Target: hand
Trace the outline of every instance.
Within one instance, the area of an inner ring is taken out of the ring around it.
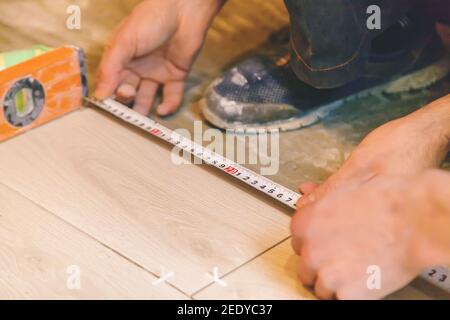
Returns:
[[[136,7],[131,15],[120,24],[105,52],[99,69],[95,94],[96,98],[102,100],[116,93],[118,100],[128,104],[134,100],[134,109],[143,114],[149,114],[155,96],[159,87],[163,86],[163,97],[162,102],[157,109],[158,115],[165,116],[175,112],[182,100],[185,80],[198,52],[202,47],[206,33],[214,17],[219,12],[223,0],[145,0]]]
[[[429,170],[418,175],[410,176],[378,177],[360,187],[352,187],[335,191],[322,200],[299,208],[291,223],[294,250],[302,257],[297,272],[302,283],[308,286],[313,286],[318,297],[324,299],[376,299],[381,298],[405,286],[425,268],[435,265],[444,265],[450,262],[450,253],[448,249],[450,245],[450,174],[440,170]],[[369,290],[367,284],[368,277],[367,268],[373,265],[379,267],[381,288],[377,290]]]
[[[304,194],[299,203],[300,207],[321,199],[334,190],[345,187],[361,185],[377,177],[387,175],[416,174],[428,168],[438,167],[441,163],[450,149],[450,94],[405,117],[388,123],[376,129],[365,138],[339,170],[320,186],[312,183],[307,183],[300,186],[300,191]]]

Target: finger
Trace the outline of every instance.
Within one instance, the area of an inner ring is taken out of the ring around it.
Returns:
[[[324,283],[322,279],[319,277],[315,284],[314,289],[314,291],[316,295],[319,299],[326,300],[335,300],[336,298],[335,292],[328,287],[326,283]]]
[[[120,77],[124,67],[131,59],[133,55],[132,46],[127,44],[128,42],[128,38],[119,33],[113,38],[111,46],[105,50],[97,75],[97,83],[94,95],[97,99],[102,100],[111,96],[117,88],[120,82]]]
[[[120,85],[116,92],[116,100],[122,103],[127,105],[133,101],[134,100],[137,93],[136,91],[136,87],[134,85],[130,85],[130,84],[125,83]]]
[[[316,199],[314,192],[311,193],[307,195],[303,195],[299,200],[297,203],[297,208],[301,208],[306,206],[310,204],[311,203],[313,203]]]
[[[302,189],[304,186],[303,184],[299,189],[302,194],[297,203],[297,208],[303,208],[310,204],[314,203],[318,198],[319,192],[321,192],[321,187],[324,188],[320,185],[314,187],[314,189],[310,186],[306,186],[307,192],[303,192]]]
[[[291,238],[291,245],[296,255],[300,256],[301,252],[301,248],[302,242],[300,239],[296,238],[292,237],[294,238]]]
[[[302,243],[306,237],[306,235],[311,217],[310,210],[303,209],[298,211],[293,217],[290,224],[290,229],[292,237],[292,242],[293,248],[296,254],[299,255],[301,254],[301,249]]]
[[[317,297],[321,299],[328,300],[337,299],[336,293],[337,288],[338,289],[339,284],[340,276],[335,266],[328,266],[320,269],[318,273],[314,291],[315,291]]]
[[[297,274],[299,279],[304,286],[313,287],[316,281],[317,275],[317,274],[316,270],[309,265],[306,259],[303,255],[303,253],[302,252],[302,256],[300,259],[297,271]]]
[[[135,99],[137,93],[137,89],[140,83],[141,79],[137,75],[129,71],[127,71],[122,75],[122,79],[118,88],[116,91],[116,99],[121,102],[125,104],[129,104],[131,102]]]
[[[307,235],[312,217],[313,207],[307,206],[297,210],[296,214],[293,217],[290,224],[290,229],[292,237],[291,243],[295,253],[300,256],[303,253],[301,252],[303,243],[307,237]]]
[[[144,115],[148,115],[150,111],[153,104],[154,98],[158,89],[159,84],[153,81],[149,80],[144,80],[142,81],[135,99],[134,110],[139,113]]]
[[[299,190],[303,195],[307,195],[314,191],[318,186],[318,184],[310,182],[306,182],[308,183],[304,183],[299,186]]]
[[[184,86],[184,81],[174,81],[165,84],[163,91],[163,102],[158,107],[157,111],[160,116],[167,116],[175,112],[182,102]]]
[[[306,194],[300,198],[297,204],[297,208],[301,208],[311,204],[323,198],[333,190],[334,190],[334,185],[331,180],[328,180],[322,184],[318,186],[313,190],[307,194]]]

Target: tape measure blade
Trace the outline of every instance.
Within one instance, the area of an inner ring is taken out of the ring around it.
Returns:
[[[290,208],[295,209],[297,202],[301,195],[233,161],[224,157],[216,152],[212,151],[158,123],[153,120],[138,113],[124,105],[112,99],[108,99],[101,101],[85,98],[88,102],[141,129],[146,131],[152,135],[161,139],[176,147],[180,148],[200,159],[206,164],[211,165],[232,176],[259,191],[267,195]]]
[[[447,293],[450,294],[450,268],[446,267],[439,266],[435,266],[426,270],[421,274],[421,278],[434,285],[435,285]]]

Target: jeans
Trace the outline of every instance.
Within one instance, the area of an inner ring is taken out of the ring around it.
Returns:
[[[372,69],[371,64],[373,42],[384,34],[403,17],[408,14],[419,17],[420,23],[420,30],[416,29],[411,37],[408,57],[412,59],[418,55],[415,51],[424,49],[426,45],[425,40],[434,32],[434,23],[440,19],[450,19],[450,0],[284,0],[290,16],[291,32],[290,46],[291,50],[291,66],[298,77],[303,81],[317,88],[330,88],[343,85],[362,76],[368,75]],[[367,20],[372,15],[366,11],[370,5],[377,5],[380,9],[381,29],[368,29]],[[386,37],[385,45],[395,47],[397,40]],[[398,56],[399,63],[407,64],[406,57]],[[437,17],[439,12],[443,13],[443,17]]]

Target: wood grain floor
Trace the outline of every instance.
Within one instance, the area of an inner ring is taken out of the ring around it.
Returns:
[[[41,205],[91,236],[156,274],[163,267],[174,272],[178,275],[171,281],[189,295],[208,283],[207,272],[217,265],[223,272],[228,272],[277,242],[288,237],[289,216],[277,209],[205,170],[202,166],[187,165],[177,166],[172,163],[169,150],[111,118],[94,110],[82,110],[3,144],[2,149],[8,151],[0,158],[0,165],[9,169],[0,173],[0,180],[26,197]]]
[[[175,166],[170,162],[170,148],[97,110],[86,108],[0,145],[0,290],[0,298],[82,298],[201,299],[205,298],[282,299],[314,299],[313,295],[299,284],[295,275],[295,258],[289,245],[289,212],[218,173],[202,166]],[[13,1],[0,0],[0,51],[26,48],[37,43],[57,46],[68,43],[82,46],[88,52],[91,82],[106,39],[120,19],[127,14],[138,0],[25,0]],[[232,61],[263,43],[268,34],[288,23],[282,0],[230,0],[211,29],[205,48],[199,58],[189,83],[186,106],[178,116],[165,122],[169,125],[188,127],[194,119],[200,119],[196,98],[210,79]],[[304,179],[320,180],[338,166],[363,132],[343,124],[345,112],[330,123],[285,136],[282,148],[283,165],[281,174],[275,178],[291,187]],[[83,11],[83,27],[79,32],[64,29],[67,4],[80,4]],[[67,266],[78,265],[81,271],[81,290],[67,289]],[[409,286],[393,297],[423,298],[427,297]],[[223,288],[211,279],[210,274],[216,266],[228,285]],[[167,282],[157,286],[152,285],[163,270],[175,273]],[[412,101],[423,101],[422,97],[411,97]],[[367,130],[366,122],[360,121],[359,125]]]
[[[95,299],[99,297],[111,299],[187,299],[186,295],[168,285],[155,286],[151,285],[157,278],[147,271],[113,251],[79,230],[69,225],[48,211],[0,183],[0,299]],[[71,276],[79,276],[79,281]]]

